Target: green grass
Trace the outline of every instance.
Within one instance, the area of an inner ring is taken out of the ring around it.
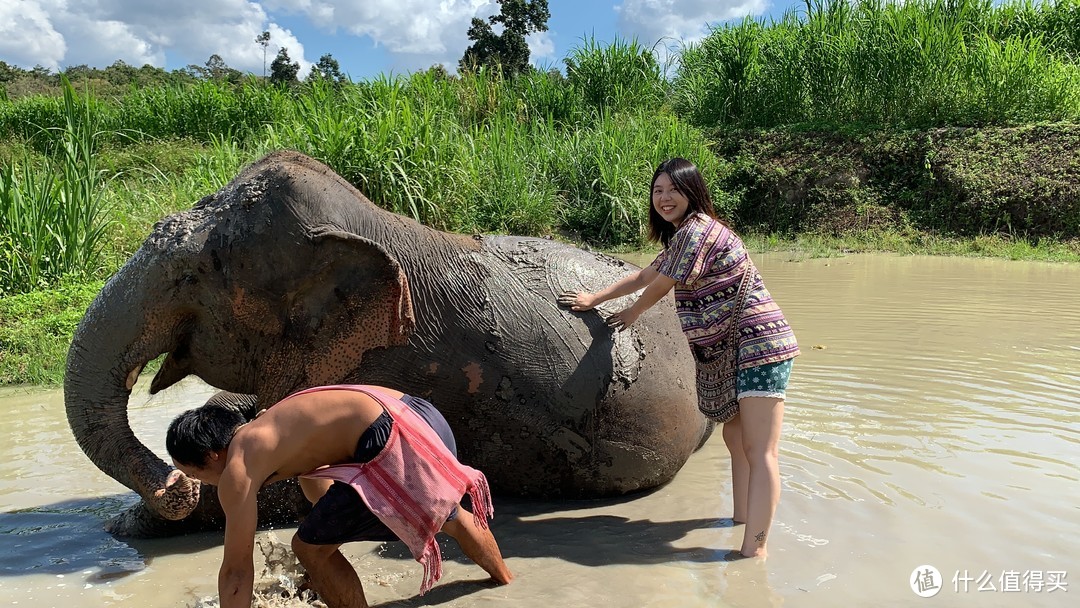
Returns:
[[[86,309],[103,286],[103,282],[91,282],[0,298],[0,384],[25,384],[56,385],[62,382],[68,349],[74,332]]]
[[[381,206],[448,231],[570,235],[602,247],[634,248],[642,244],[646,204],[642,190],[657,162],[676,155],[690,158],[705,171],[721,214],[759,229],[792,233],[816,231],[824,221],[846,226],[851,216],[872,224],[901,208],[919,229],[1071,237],[1076,210],[1067,187],[1072,173],[1037,175],[1029,197],[999,191],[993,157],[934,164],[929,155],[951,151],[926,145],[926,159],[901,158],[895,163],[926,163],[930,177],[909,170],[902,199],[892,200],[889,185],[849,192],[826,185],[832,172],[864,169],[844,158],[831,168],[800,157],[778,170],[804,174],[807,189],[747,154],[713,153],[711,138],[724,129],[783,125],[796,136],[801,131],[868,133],[939,124],[984,125],[1080,118],[1080,34],[1080,0],[999,5],[983,0],[919,0],[903,3],[810,0],[802,11],[772,22],[750,20],[720,27],[699,44],[684,48],[673,82],[650,49],[632,40],[603,45],[588,37],[568,54],[566,74],[537,70],[510,80],[490,69],[450,76],[439,69],[334,86],[321,81],[285,89],[255,80],[136,87],[106,99],[87,94],[80,105],[97,126],[94,145],[103,169],[116,176],[99,200],[114,208],[99,275],[113,271],[157,217],[186,206],[225,183],[244,165],[271,149],[293,148],[323,161]],[[19,144],[0,150],[0,156],[28,150],[23,167],[57,161],[55,134],[70,124],[64,103],[41,95],[0,101],[0,136]],[[50,181],[46,174],[20,177],[28,192],[47,192]],[[10,249],[26,231],[9,231],[0,241]],[[21,284],[55,284],[57,272]],[[193,150],[172,157],[158,150]],[[1040,215],[1023,214],[1037,202]]]
[[[805,5],[777,20],[753,19],[718,27],[707,38],[682,50],[672,98],[678,112],[700,127],[728,126],[766,128],[807,123],[817,125],[869,125],[892,128],[922,128],[946,125],[1013,125],[1032,121],[1080,120],[1080,34],[1080,0],[997,4],[990,0],[912,0],[904,3],[885,0],[806,0]]]
[[[591,36],[582,40],[582,44],[572,49],[566,59],[568,83],[578,92],[584,105],[599,114],[636,109],[655,112],[663,105],[666,95],[667,82],[663,78],[661,67],[652,51],[635,40],[626,41],[617,37],[612,43],[604,45]]]

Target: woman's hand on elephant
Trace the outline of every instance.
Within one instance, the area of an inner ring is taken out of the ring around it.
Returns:
[[[620,332],[625,330],[636,321],[640,314],[635,311],[634,307],[631,307],[615,313],[609,316],[605,321],[608,326],[613,329]]]
[[[594,308],[597,304],[594,294],[587,292],[581,292],[567,291],[562,293],[558,296],[557,301],[560,306],[568,307],[574,311],[585,311]]]

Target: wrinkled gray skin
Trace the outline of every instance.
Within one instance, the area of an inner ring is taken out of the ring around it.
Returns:
[[[192,373],[219,389],[245,395],[222,395],[250,416],[302,388],[339,383],[365,383],[389,386],[434,401],[456,433],[460,459],[484,471],[496,491],[535,497],[605,497],[650,488],[668,481],[712,430],[696,409],[693,363],[670,300],[646,312],[630,330],[615,334],[604,325],[602,311],[573,313],[555,304],[561,290],[596,290],[634,269],[609,257],[543,239],[455,235],[436,231],[375,206],[326,166],[295,152],[277,152],[253,164],[220,191],[199,201],[191,210],[163,219],[131,260],[103,287],[77,330],[68,358],[64,390],[68,420],[79,445],[99,468],[139,494],[143,501],[110,523],[119,535],[156,536],[223,527],[223,518],[213,490],[188,479],[146,448],[132,433],[126,416],[130,391],[144,365],[162,353],[168,354],[150,389],[157,393]],[[294,481],[271,484],[260,493],[262,524],[291,522],[308,508]],[[613,301],[608,313],[627,304]]]

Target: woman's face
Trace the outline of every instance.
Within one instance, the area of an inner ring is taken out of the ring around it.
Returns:
[[[652,193],[652,206],[662,218],[678,227],[687,213],[689,206],[689,202],[687,198],[671,180],[667,173],[661,173],[654,182]]]

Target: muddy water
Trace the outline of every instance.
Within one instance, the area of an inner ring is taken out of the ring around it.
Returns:
[[[558,503],[496,501],[495,532],[517,581],[499,589],[482,584],[482,571],[465,561],[452,542],[444,543],[445,577],[431,593],[417,598],[421,569],[398,544],[362,543],[346,546],[373,604],[395,606],[648,606],[906,606],[920,601],[945,606],[1073,606],[1080,587],[1080,266],[943,258],[867,256],[793,262],[780,255],[761,255],[757,263],[796,330],[805,351],[794,367],[781,444],[783,491],[767,561],[723,562],[722,556],[739,543],[743,529],[731,526],[728,457],[718,436],[692,458],[672,483],[654,492],[617,501]],[[0,400],[0,606],[211,606],[221,551],[218,533],[151,541],[116,540],[102,531],[102,522],[132,502],[130,493],[95,468],[78,450],[66,425],[60,391],[6,389]],[[213,390],[192,380],[150,398],[142,380],[133,397],[131,417],[137,436],[162,455],[164,427],[176,413],[202,402]],[[283,550],[292,529],[262,532],[255,567],[276,566],[260,578],[260,605],[306,606],[291,598],[294,573]],[[940,573],[938,596],[922,601],[910,587],[917,566],[933,565]]]

